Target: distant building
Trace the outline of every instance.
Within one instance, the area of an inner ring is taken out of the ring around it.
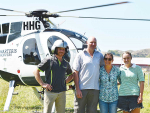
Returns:
[[[131,62],[136,64],[137,65],[141,66],[141,67],[144,73],[145,72],[150,72],[150,58],[132,58]],[[114,60],[113,65],[118,66],[116,67],[121,67],[119,66],[124,65],[124,63],[121,57],[114,57]]]

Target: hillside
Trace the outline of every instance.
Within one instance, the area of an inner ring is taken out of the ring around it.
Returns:
[[[144,49],[135,51],[131,50],[127,50],[130,52],[131,52],[132,56],[135,57],[141,57],[150,58],[150,48],[148,49]],[[111,53],[115,56],[119,56],[120,57],[124,51],[118,50],[110,50],[106,51]],[[104,54],[107,52],[102,52],[104,56]]]

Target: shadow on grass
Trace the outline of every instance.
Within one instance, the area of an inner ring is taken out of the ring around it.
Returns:
[[[14,105],[16,106],[12,105],[14,106],[10,108],[12,109],[8,110],[11,111],[14,113],[14,112],[25,113],[42,113],[43,111],[43,107],[41,106],[29,106],[21,107],[23,106],[18,106]],[[7,112],[10,113],[12,112]]]

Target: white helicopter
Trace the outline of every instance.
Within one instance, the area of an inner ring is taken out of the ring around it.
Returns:
[[[101,7],[114,5],[127,3],[129,2],[119,2],[121,3],[116,3],[96,6],[77,9],[72,10],[62,11],[54,13],[50,13],[46,10],[42,9],[33,11],[28,13],[24,12],[7,9],[0,8],[0,10],[10,11],[14,12],[23,13],[28,17],[34,17],[34,21],[26,21],[14,22],[4,23],[0,24],[0,77],[5,80],[9,82],[10,82],[9,89],[7,97],[4,108],[4,111],[8,111],[11,100],[14,90],[15,87],[19,85],[32,86],[34,92],[38,98],[43,104],[43,91],[39,92],[35,86],[40,86],[36,80],[33,74],[33,71],[41,61],[42,60],[46,57],[52,56],[51,55],[51,48],[54,42],[59,39],[63,40],[67,42],[69,46],[69,53],[64,56],[65,59],[72,65],[74,59],[77,53],[85,48],[86,48],[86,44],[87,38],[84,36],[80,34],[73,31],[58,28],[58,27],[47,18],[52,17],[64,17],[57,14],[55,13],[59,13],[74,11],[88,9]],[[74,17],[76,18],[83,18],[104,19],[109,19],[130,20],[135,20],[150,21],[150,20],[146,19],[136,19],[114,18],[110,18],[88,17]],[[42,79],[45,80],[45,73],[40,73]],[[23,16],[21,15],[0,15],[1,16]],[[72,17],[74,16],[65,16],[68,17]],[[98,47],[97,48],[99,51]]]

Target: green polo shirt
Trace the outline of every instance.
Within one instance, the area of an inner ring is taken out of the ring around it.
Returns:
[[[45,71],[45,77],[47,77],[46,82],[47,83],[52,85],[53,89],[52,88],[51,92],[59,92],[66,91],[66,85],[65,78],[66,80],[65,75],[68,74],[66,75],[71,75],[72,73],[72,71],[69,64],[66,60],[63,59],[61,63],[55,55],[51,56],[53,57],[47,58],[46,58],[38,65],[38,69],[43,72]],[[50,67],[50,62],[54,62],[52,64],[52,67]]]
[[[121,76],[121,83],[119,91],[119,96],[124,96],[135,95],[139,96],[140,90],[139,85],[138,87],[138,82],[141,81],[145,81],[144,78],[144,77],[141,67],[137,65],[133,64],[132,67],[128,68],[127,69],[124,65],[120,67],[121,74],[120,78]]]

